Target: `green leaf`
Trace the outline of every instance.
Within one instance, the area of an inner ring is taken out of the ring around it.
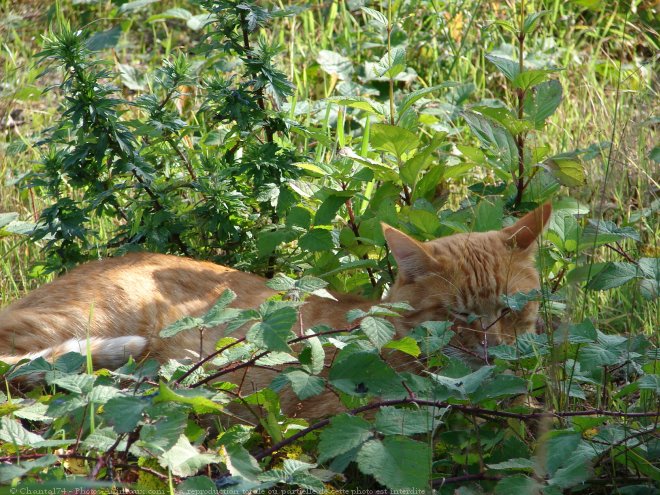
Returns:
[[[570,158],[555,157],[547,159],[542,166],[556,177],[562,185],[570,187],[582,186],[586,181],[585,171],[582,162],[576,158]]]
[[[570,343],[595,343],[597,340],[597,331],[590,319],[585,319],[584,321],[578,324],[570,324],[568,328],[568,339]]]
[[[564,467],[558,469],[547,483],[551,486],[557,486],[560,488],[565,489],[582,484],[591,478],[593,474],[593,470],[589,462],[579,455],[575,458],[570,460],[570,463]]]
[[[506,107],[498,106],[477,105],[471,107],[470,111],[477,112],[490,120],[498,123],[505,127],[514,137],[522,132],[528,131],[533,129],[533,126],[528,121],[518,119],[514,113]]]
[[[310,252],[316,252],[331,251],[334,247],[334,243],[330,231],[320,228],[313,228],[299,239],[298,243],[301,249]]]
[[[389,24],[386,16],[382,13],[373,9],[366,7],[360,7],[360,9],[370,17],[377,23],[380,28],[386,28]]]
[[[488,54],[484,57],[496,66],[501,73],[505,75],[508,80],[513,81],[520,72],[519,67],[519,63],[513,60],[505,58],[490,54]]]
[[[548,14],[550,12],[547,10],[543,10],[541,11],[528,14],[523,23],[523,33],[530,34],[535,30],[539,23],[541,18]]]
[[[187,477],[195,475],[201,468],[209,464],[222,461],[219,456],[208,454],[200,454],[197,448],[192,445],[185,435],[182,434],[177,442],[173,447],[158,458],[160,465],[171,470],[172,474],[176,476]]]
[[[538,85],[526,93],[524,103],[524,111],[526,116],[534,125],[537,129],[541,129],[544,125],[546,119],[553,114],[561,102],[562,98],[562,85],[556,80],[551,80]]]
[[[660,163],[660,146],[655,146],[649,153],[649,159],[655,162],[656,163]]]
[[[535,469],[536,464],[532,459],[526,458],[515,458],[509,460],[494,464],[489,464],[486,466],[490,469],[499,470],[531,470]]]
[[[378,102],[365,97],[353,96],[347,96],[343,97],[331,97],[326,99],[325,101],[362,110],[377,115],[385,115],[386,111],[384,106]]]
[[[124,86],[131,90],[137,91],[141,91],[147,88],[147,83],[144,75],[136,67],[126,64],[117,64],[117,66],[121,81]]]
[[[384,345],[383,348],[388,349],[394,349],[414,357],[418,357],[421,353],[421,350],[415,339],[410,336],[406,336],[402,338],[397,340],[393,340]]]
[[[371,125],[370,131],[369,142],[374,149],[385,151],[393,154],[399,158],[417,148],[419,144],[419,139],[416,134],[404,128],[387,124],[381,124],[377,123]]]
[[[86,44],[87,48],[92,51],[98,51],[114,47],[118,44],[122,31],[121,25],[117,25],[109,29],[96,32],[86,40]]]
[[[67,375],[65,376],[56,378],[48,381],[48,385],[55,385],[76,394],[81,394],[90,392],[97,376],[91,375]]]
[[[353,71],[352,61],[348,58],[338,53],[327,50],[320,50],[318,55],[317,60],[323,71],[336,77],[341,80],[349,80]]]
[[[236,444],[230,444],[225,447],[225,452],[226,456],[223,460],[229,471],[233,476],[241,477],[248,480],[255,481],[258,475],[262,472],[257,461],[242,445]],[[215,486],[213,491],[215,494]]]
[[[365,334],[376,348],[380,349],[380,348],[391,340],[395,333],[395,328],[390,322],[382,318],[377,317],[367,316],[360,323],[360,328]]]
[[[183,8],[170,8],[164,12],[150,16],[147,20],[147,22],[153,22],[157,20],[168,19],[177,19],[187,21],[193,17],[191,13],[187,10]]]
[[[0,229],[14,221],[18,219],[19,218],[19,214],[14,212],[9,212],[11,213],[0,213]]]
[[[73,351],[74,352],[68,352],[58,357],[53,365],[53,369],[67,374],[74,373],[78,373],[83,365],[86,361],[85,356],[81,355],[81,353]]]
[[[357,416],[353,416],[346,414],[341,414],[330,419],[330,426],[321,431],[319,445],[319,457],[318,461],[322,463],[327,460],[347,452],[361,445],[373,436],[370,423],[362,418]]]
[[[499,374],[491,379],[481,384],[470,396],[471,401],[476,404],[488,399],[508,397],[527,393],[528,389],[528,384],[526,379],[513,375],[509,375]]]
[[[139,438],[142,446],[150,451],[159,452],[163,452],[168,450],[174,446],[181,434],[185,431],[188,421],[188,409],[185,407],[175,402],[165,402],[156,404],[146,412],[151,418],[158,417],[156,421],[152,423],[142,425]]]
[[[649,390],[653,391],[656,395],[660,394],[660,374],[651,374],[641,377],[637,382],[639,389]]]
[[[331,224],[333,220],[334,220],[338,210],[348,201],[355,192],[351,191],[333,191],[326,197],[318,208],[314,218],[314,225],[324,225]]]
[[[206,14],[201,14],[195,15],[188,19],[186,23],[187,27],[195,31],[198,31],[202,29],[208,24],[212,22],[216,19],[215,15],[208,13],[204,13]]]
[[[367,393],[378,395],[385,393],[404,393],[400,378],[376,353],[363,351],[349,352],[345,349],[336,360],[329,373],[329,380],[338,389],[350,395],[363,395]]]
[[[278,373],[280,374],[273,380],[272,388],[278,392],[284,384],[289,383],[297,397],[302,400],[318,395],[324,391],[325,383],[323,378],[309,374],[301,370],[295,369]]]
[[[441,227],[440,220],[436,214],[427,210],[417,209],[411,209],[408,213],[408,220],[423,234],[429,237],[435,237],[437,232]]]
[[[162,380],[159,385],[159,390],[158,394],[154,399],[155,403],[170,401],[178,403],[192,406],[193,410],[198,414],[211,413],[222,411],[223,407],[206,396],[207,392],[200,388],[190,389],[183,389],[172,390]]]
[[[91,391],[88,395],[88,400],[96,404],[105,404],[109,400],[115,397],[122,396],[123,392],[118,389],[114,387],[103,385],[96,385]]]
[[[462,114],[474,134],[481,142],[497,159],[500,163],[503,169],[508,171],[514,169],[518,164],[518,152],[514,138],[511,134],[505,127],[498,123],[491,121],[482,115],[467,111]]]
[[[276,483],[283,483],[300,486],[305,492],[322,493],[327,489],[321,480],[308,471],[316,466],[315,465],[303,462],[293,459],[284,459],[281,469],[274,469],[265,472],[259,475],[258,480],[267,482],[271,486]]]
[[[271,351],[292,352],[288,342],[291,339],[295,337],[291,329],[298,319],[298,314],[295,308],[288,306],[284,306],[262,316],[262,320],[251,327],[246,336],[248,341],[255,344],[260,347]]]
[[[145,8],[149,4],[158,2],[160,0],[135,0],[122,4],[119,9],[119,14],[123,14],[136,12]]]
[[[597,344],[589,344],[580,348],[578,359],[582,370],[595,370],[607,365],[612,365],[619,362],[618,354],[609,349]]]
[[[639,283],[640,285],[640,292],[645,299],[650,300],[657,298],[660,294],[660,258],[641,258],[638,263],[643,276]]]
[[[520,292],[513,294],[502,294],[500,297],[501,302],[508,308],[515,312],[518,312],[525,308],[528,303],[534,301],[538,301],[540,296],[540,290],[534,289],[526,293]]]
[[[434,429],[440,423],[434,417],[430,409],[418,409],[385,407],[381,407],[377,414],[374,426],[378,431],[384,435],[412,435],[425,433]]]
[[[638,232],[632,227],[619,227],[612,222],[604,220],[596,221],[589,219],[589,223],[585,228],[577,249],[579,251],[586,249],[592,249],[603,244],[615,242],[625,238],[634,240],[640,243],[640,237]]]
[[[550,432],[545,440],[539,447],[545,453],[546,467],[547,472],[552,476],[561,467],[571,460],[570,456],[577,448],[580,443],[581,437],[581,433],[570,430],[563,430]]]
[[[419,89],[415,91],[406,94],[397,107],[397,113],[399,117],[417,101],[421,98],[440,89],[456,87],[459,83],[448,81],[441,84],[429,87]]]
[[[196,317],[187,316],[169,325],[160,331],[159,336],[163,338],[169,338],[174,336],[183,331],[194,329],[198,329],[202,326],[204,322],[202,318]]]
[[[494,230],[498,230],[502,228],[504,205],[504,200],[497,198],[492,200],[484,199],[479,202],[476,209],[473,232],[486,232]]]
[[[372,475],[379,483],[392,490],[415,489],[423,490],[427,488],[430,476],[431,456],[432,451],[430,444],[420,442],[401,436],[389,436],[381,440],[372,440],[363,445],[357,456],[358,466],[361,472]]]
[[[317,374],[323,371],[325,359],[325,352],[319,338],[317,337],[313,337],[306,340],[305,344],[306,346],[300,354],[299,356],[299,360],[303,368],[311,374]],[[305,334],[308,335],[316,333],[317,328],[305,330]]]
[[[137,396],[124,397],[120,396],[108,400],[103,409],[103,416],[109,424],[113,426],[114,431],[118,433],[127,433],[133,431],[141,420],[145,409],[150,405],[150,400]]]
[[[632,263],[624,262],[608,262],[605,267],[589,280],[586,286],[587,290],[608,290],[622,285],[640,276],[639,268]]]
[[[12,464],[4,464],[0,465],[0,483],[6,484],[15,478],[21,478],[30,471],[38,469],[43,470],[59,461],[58,457],[52,454],[48,454],[42,457],[32,460],[26,460]],[[19,484],[23,488],[26,484]]]
[[[376,76],[391,79],[395,78],[400,73],[405,70],[406,66],[405,56],[406,56],[405,50],[402,46],[392,47],[390,51],[385,53],[378,63],[376,63],[375,68]]]
[[[402,165],[399,172],[401,179],[404,183],[412,187],[416,184],[420,172],[424,170],[433,163],[434,159],[433,153],[434,148],[430,146],[426,146],[422,151],[415,154]]]
[[[542,484],[532,478],[521,475],[515,475],[517,476],[508,477],[498,482],[493,493],[496,495],[541,495]]]
[[[512,34],[517,34],[517,29],[513,23],[509,21],[503,20],[497,20],[493,22],[487,27],[493,26],[491,25],[496,25],[501,27]]]
[[[237,314],[239,310],[234,308],[227,310],[227,306],[233,302],[236,298],[236,294],[229,289],[225,289],[208,312],[202,317],[203,326],[207,328],[213,328],[233,319]]]
[[[3,416],[0,420],[0,440],[13,445],[33,447],[40,442],[44,441],[43,437],[27,430],[21,425],[19,421],[16,421],[7,416]]]
[[[413,338],[418,342],[423,353],[427,355],[431,355],[446,346],[451,340],[454,334],[450,329],[454,323],[448,321],[440,322],[430,321],[432,322],[425,322],[413,329],[408,335]]]
[[[548,80],[548,75],[559,70],[557,69],[533,69],[531,70],[526,70],[516,75],[512,83],[514,88],[522,89],[526,91],[533,87],[538,85]]]

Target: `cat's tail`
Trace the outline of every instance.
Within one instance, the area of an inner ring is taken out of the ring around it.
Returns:
[[[110,338],[95,337],[88,339],[70,339],[60,344],[45,348],[39,351],[16,355],[0,355],[0,360],[10,365],[14,365],[25,359],[32,360],[40,357],[50,362],[54,362],[58,357],[69,352],[77,352],[85,356],[90,352],[94,368],[107,368],[113,370],[125,364],[131,355],[136,359],[146,354],[148,348],[149,340],[141,336],[132,335]],[[44,377],[41,373],[31,375],[21,375],[16,379],[21,382],[34,383],[39,382]],[[11,379],[13,372],[8,376]]]

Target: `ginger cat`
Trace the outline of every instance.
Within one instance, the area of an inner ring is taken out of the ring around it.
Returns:
[[[184,316],[204,314],[228,287],[238,295],[232,305],[239,308],[254,308],[275,294],[261,277],[211,263],[162,254],[133,253],[120,257],[87,263],[9,305],[0,315],[0,360],[11,363],[25,357],[34,358],[41,356],[49,360],[69,351],[85,353],[88,333],[94,367],[114,369],[122,365],[131,354],[136,360],[148,355],[159,360],[199,357],[199,333],[192,331],[183,332],[170,339],[159,338],[160,330]],[[535,330],[538,303],[532,302],[519,312],[504,312],[499,295],[526,292],[539,287],[539,276],[534,266],[535,242],[548,220],[552,208],[546,204],[527,214],[511,226],[498,231],[454,235],[422,243],[387,225],[383,225],[384,234],[398,267],[398,275],[385,300],[390,302],[407,301],[415,310],[393,321],[399,338],[421,322],[452,320],[457,341],[466,348],[477,348],[485,337],[489,345],[512,341],[516,335]],[[335,295],[339,301],[310,297],[301,308],[301,319],[305,329],[322,323],[335,328],[346,328],[345,313],[352,308],[369,309],[375,302],[352,297]],[[286,413],[312,418],[341,410],[338,399],[330,391],[301,403],[292,393],[282,395],[282,406]],[[276,371],[254,368],[223,377],[242,385],[241,393],[247,394],[270,383]],[[205,334],[203,352],[205,356],[215,351],[215,342],[224,335],[221,327]],[[413,365],[414,358],[399,352],[384,357],[393,365]],[[468,323],[470,314],[479,315],[479,319]],[[243,335],[240,330],[231,335],[238,338]]]

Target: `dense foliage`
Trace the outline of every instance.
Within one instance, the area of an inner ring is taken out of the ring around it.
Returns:
[[[44,83],[59,103],[58,117],[34,144],[42,155],[37,165],[18,182],[25,192],[39,195],[45,205],[35,222],[20,221],[14,213],[0,214],[1,234],[24,234],[44,248],[43,272],[58,272],[89,259],[141,249],[189,255],[263,274],[282,297],[246,311],[227,307],[235,296],[227,291],[205,317],[184,319],[162,331],[163,338],[225,323],[227,333],[204,363],[130,363],[118,370],[91,370],[84,355],[68,354],[51,363],[39,358],[16,369],[1,368],[9,376],[43,373],[47,387],[21,395],[8,389],[0,397],[0,482],[65,488],[125,486],[181,493],[195,490],[244,491],[286,486],[319,492],[362,487],[518,494],[603,493],[652,494],[660,480],[658,317],[659,313],[658,200],[642,172],[628,216],[603,215],[614,145],[615,120],[611,137],[574,149],[551,133],[567,90],[559,76],[572,55],[552,42],[559,2],[521,2],[486,13],[479,2],[398,2],[296,5],[276,9],[265,2],[210,0],[166,6],[150,0],[111,3],[108,26],[69,22],[58,4],[51,12],[53,26],[37,56]],[[511,312],[540,299],[545,333],[520,337],[515,344],[492,347],[478,365],[453,347],[450,322],[428,322],[396,341],[391,320],[407,307],[374,303],[371,312],[350,312],[345,329],[299,328],[297,310],[309,294],[326,295],[326,289],[381,296],[396,272],[380,231],[380,221],[399,227],[422,241],[458,232],[497,230],[520,214],[550,200],[555,209],[538,258],[544,289],[505,298]],[[238,400],[222,377],[233,370],[255,365],[283,367],[270,387],[239,400],[264,411],[253,424],[226,425],[225,404]],[[313,424],[281,415],[277,392],[289,387],[301,399],[317,396],[329,386],[351,411]],[[109,51],[125,42],[132,22],[147,23],[165,47],[160,66],[145,68],[140,57]],[[563,14],[626,24],[632,16],[652,32],[654,8],[624,6],[605,14],[581,1]],[[343,32],[331,47],[332,28],[306,58],[282,54],[302,23],[307,33],[331,27],[339,15],[345,19]],[[590,310],[589,306],[614,293],[640,317],[618,327]],[[398,373],[380,357],[391,348],[425,360],[426,374]],[[325,351],[342,348],[326,379],[321,376]],[[641,153],[650,171],[657,170],[658,147],[646,146]],[[623,84],[623,66],[602,68],[601,78]],[[603,190],[583,194],[590,171],[602,180]],[[481,76],[469,79],[463,59],[472,59]],[[81,22],[94,11],[84,3],[76,6]],[[250,328],[246,338],[235,339],[231,332],[245,324]],[[643,59],[652,41],[646,40],[632,54]],[[633,75],[643,91],[653,92],[644,76]],[[472,37],[478,23],[484,30],[479,47]],[[432,40],[426,30],[446,33],[442,40]],[[643,121],[647,129],[657,125],[657,117]],[[14,144],[9,156],[25,148]]]

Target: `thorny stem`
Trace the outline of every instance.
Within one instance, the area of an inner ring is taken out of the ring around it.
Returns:
[[[660,418],[660,411],[632,413],[595,409],[584,411],[568,411],[525,413],[516,413],[505,411],[498,411],[464,405],[452,404],[442,401],[437,401],[407,397],[403,399],[387,400],[369,404],[346,412],[353,415],[374,409],[378,409],[387,406],[414,404],[422,406],[430,406],[438,408],[453,409],[479,417],[490,419],[494,417],[516,419],[525,421],[546,418],[556,418],[584,416],[599,416],[649,418]],[[259,461],[311,432],[321,428],[329,424],[330,419],[324,419],[280,442],[265,450],[253,455]]]
[[[638,262],[633,258],[626,252],[623,249],[617,241],[616,246],[614,246],[608,243],[604,245],[606,246],[606,247],[616,252],[626,259],[626,261],[627,261],[633,264],[638,265]]]
[[[178,385],[203,365],[221,354],[228,349],[245,341],[245,337],[239,339],[224,346],[218,350],[210,354],[199,361],[175,381],[174,384]]]
[[[235,365],[221,370],[204,378],[189,387],[192,388],[196,388],[204,384],[214,380],[220,377],[246,367],[254,365],[255,362],[270,353],[270,351],[264,351],[257,354],[247,361]],[[316,337],[330,335],[340,333],[351,332],[359,328],[359,324],[348,328],[342,329],[337,329],[301,336],[288,341],[288,344],[293,344]],[[224,348],[214,353],[216,354],[224,350]],[[199,365],[203,364],[201,360],[198,364]]]

